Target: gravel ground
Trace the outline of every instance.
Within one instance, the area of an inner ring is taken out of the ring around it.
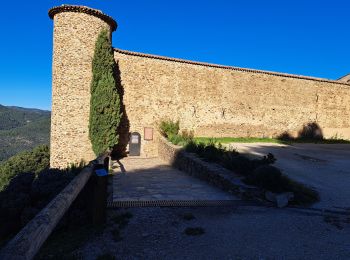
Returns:
[[[105,231],[99,236],[90,241],[77,251],[78,255],[84,259],[94,259],[104,254],[112,255],[119,259],[350,259],[350,208],[347,215],[336,215],[330,216],[292,209],[280,209],[250,206],[237,208],[214,207],[192,208],[179,207],[175,208],[146,208],[112,209],[108,210],[108,221]],[[113,220],[116,216],[126,212],[133,214],[128,223],[121,231],[121,237],[118,242],[113,239],[112,231],[116,229],[116,225]],[[184,233],[187,227],[200,227],[204,229],[205,233],[201,235],[191,236]],[[196,218],[190,220],[185,220],[184,215],[192,215]]]

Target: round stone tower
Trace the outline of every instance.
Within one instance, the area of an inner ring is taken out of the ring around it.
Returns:
[[[89,138],[90,87],[92,76],[92,62],[96,41],[101,31],[106,29],[111,33],[117,29],[117,23],[110,17],[97,10],[82,6],[63,5],[49,10],[49,17],[54,20],[53,49],[52,80],[52,106],[51,127],[50,156],[50,166],[53,168],[64,168],[73,163],[78,163],[82,160],[88,162],[95,158]]]

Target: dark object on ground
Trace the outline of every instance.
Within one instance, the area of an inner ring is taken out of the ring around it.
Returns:
[[[199,227],[193,227],[195,228],[188,227],[190,228],[186,228],[184,232],[185,232],[186,235],[193,236],[201,235],[205,233],[205,230],[203,228]]]
[[[195,216],[191,213],[185,213],[183,216],[184,219],[187,220],[191,220],[195,219]]]
[[[99,256],[98,256],[96,260],[114,260],[117,258],[115,257],[109,253],[105,253],[103,254]]]
[[[118,225],[119,228],[123,228],[128,224],[130,217],[131,219],[133,215],[131,213],[127,212],[119,215],[117,215],[113,218],[113,222]]]

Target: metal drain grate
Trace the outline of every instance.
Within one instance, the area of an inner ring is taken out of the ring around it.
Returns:
[[[122,208],[127,207],[125,208],[132,207],[188,207],[195,206],[200,207],[200,206],[204,207],[209,206],[230,206],[237,205],[241,204],[241,201],[237,200],[160,200],[158,201],[118,201],[108,202],[107,207],[110,208],[120,207]]]

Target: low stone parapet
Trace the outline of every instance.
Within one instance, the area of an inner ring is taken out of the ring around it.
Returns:
[[[243,184],[242,177],[234,173],[215,163],[209,163],[202,160],[195,154],[186,152],[183,147],[172,144],[164,136],[159,138],[158,146],[159,158],[176,168],[190,175],[205,181],[225,191],[227,191],[238,196],[243,199],[257,199],[262,197],[261,190],[253,186]]]

